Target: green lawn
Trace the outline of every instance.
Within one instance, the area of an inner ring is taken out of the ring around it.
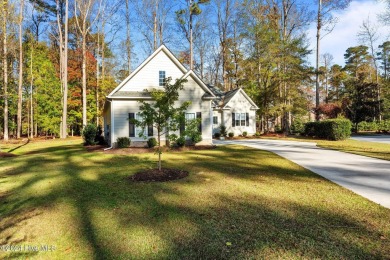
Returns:
[[[319,147],[337,150],[345,152],[357,154],[375,158],[387,160],[390,160],[390,145],[382,143],[369,142],[354,140],[350,139],[341,141],[329,141],[321,139],[314,139],[309,137],[293,136],[285,137],[278,138],[272,137],[262,137],[262,139],[290,140],[292,141],[315,142]]]
[[[156,166],[156,154],[116,155],[85,151],[80,140],[56,141],[33,142],[12,151],[19,155],[11,158],[0,158],[0,245],[40,246],[47,245],[56,247],[52,252],[35,252],[31,251],[5,252],[4,246],[0,247],[0,258],[79,259],[175,259],[265,258],[269,259],[322,258],[345,259],[390,259],[390,210],[369,201],[318,176],[289,161],[268,152],[237,146],[220,147],[214,150],[163,153],[164,166],[189,170],[189,178],[165,183],[131,183],[125,178],[140,170]],[[8,151],[19,146],[7,146]]]

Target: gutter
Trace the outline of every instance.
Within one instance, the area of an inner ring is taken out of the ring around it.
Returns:
[[[110,99],[109,101],[108,97],[106,100],[109,102],[110,102],[110,113],[112,114],[112,106],[111,108],[112,103]],[[112,145],[109,147],[102,150],[105,151],[113,149],[113,146]],[[112,123],[113,118],[112,118],[111,119],[111,125]],[[112,139],[110,143],[112,144],[112,143]],[[112,134],[111,132],[111,136],[112,138]],[[113,115],[109,115],[111,116],[112,117],[112,116]]]

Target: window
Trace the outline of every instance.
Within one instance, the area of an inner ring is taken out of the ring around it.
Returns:
[[[142,127],[136,126],[135,129],[135,137],[139,137],[142,132],[144,136],[147,136],[148,132],[147,133],[148,128],[142,129]],[[141,121],[143,121],[143,117],[139,114],[141,113],[137,113],[136,116],[136,120],[143,122]]]
[[[213,116],[213,124],[216,125],[218,124],[218,116]]]
[[[233,127],[238,126],[249,126],[249,113],[232,113],[232,125]]]
[[[159,86],[163,86],[165,85],[166,73],[165,71],[159,71]]]
[[[186,121],[192,120],[195,119],[195,113],[186,113],[185,116]]]

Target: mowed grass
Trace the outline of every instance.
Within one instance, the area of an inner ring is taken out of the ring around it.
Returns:
[[[311,142],[315,142],[320,147],[361,155],[381,159],[386,160],[390,160],[390,144],[371,142],[361,141],[350,139],[339,141],[330,141],[321,139],[317,139],[309,137],[297,136],[289,136],[287,137],[282,137],[278,138],[272,137],[263,137],[260,139],[266,139],[283,140],[290,141]]]
[[[156,166],[156,154],[119,155],[85,151],[80,140],[31,142],[12,151],[20,155],[10,158],[0,158],[0,245],[24,245],[24,250],[11,252],[0,249],[0,258],[59,259],[219,259],[229,258],[306,259],[321,258],[344,259],[390,259],[390,210],[369,201],[320,177],[305,169],[272,153],[239,146],[226,146],[211,150],[163,153],[163,166],[188,170],[191,176],[181,180],[162,183],[131,183],[126,178],[138,171]],[[55,246],[54,250],[46,252],[27,251],[27,246],[38,246],[42,245]]]

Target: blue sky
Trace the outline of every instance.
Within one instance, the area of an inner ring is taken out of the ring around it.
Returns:
[[[360,29],[362,22],[369,17],[371,23],[376,25],[380,38],[378,41],[378,45],[389,39],[390,33],[390,28],[382,26],[377,20],[377,15],[385,9],[385,4],[382,2],[374,0],[361,0],[357,1],[352,1],[350,5],[347,9],[333,13],[340,19],[332,32],[321,40],[322,47],[320,48],[322,54],[326,52],[332,54],[334,58],[333,62],[344,66],[344,55],[345,51],[348,47],[360,45],[357,35]],[[315,36],[316,32],[316,26],[313,22],[310,27],[308,33],[311,49],[314,50],[312,55],[310,56],[309,61],[313,67],[315,64],[315,52],[316,40]]]

